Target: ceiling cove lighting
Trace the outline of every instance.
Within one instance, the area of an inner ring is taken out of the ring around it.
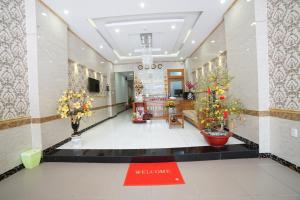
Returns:
[[[88,22],[90,23],[92,27],[97,28],[96,24],[95,23],[92,19],[88,18]]]
[[[223,4],[227,1],[225,0],[220,0],[220,3]]]
[[[65,15],[68,15],[69,13],[69,11],[65,9],[64,12]]]
[[[177,18],[179,19],[168,19],[146,20],[129,21],[116,22],[108,23],[105,24],[106,27],[124,26],[133,25],[147,24],[162,23],[173,23],[184,22],[184,19],[183,19]]]
[[[185,43],[191,33],[191,29],[189,29],[183,41],[183,43]]]
[[[41,15],[46,16],[47,16],[47,13],[43,12],[42,11]]]
[[[140,6],[142,9],[145,7],[145,3],[143,2],[142,3],[141,1]]]

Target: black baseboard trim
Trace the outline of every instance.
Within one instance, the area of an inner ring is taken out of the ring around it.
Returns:
[[[259,153],[259,158],[268,158],[273,160],[284,166],[285,166],[299,173],[300,173],[300,166],[297,166],[297,165],[290,162],[271,153]]]
[[[61,146],[66,143],[70,141],[71,139],[71,137],[68,137],[62,141],[42,151],[43,155],[41,159],[41,163],[44,162],[44,155],[48,154],[55,150],[57,147]],[[3,173],[4,174],[0,174],[0,181],[1,181],[6,178],[12,175],[25,168],[23,164],[21,164],[17,166],[8,171]],[[126,109],[119,112],[115,115],[107,118],[96,123],[86,128],[79,131],[80,135],[81,134],[90,129],[110,119],[114,118],[119,114],[129,109]]]
[[[22,164],[19,165],[4,173],[0,175],[0,181],[1,181],[16,173],[21,170],[24,169],[24,165]]]
[[[253,148],[259,149],[259,144],[256,143],[243,137],[236,134],[234,134],[231,136],[243,142],[249,146]]]

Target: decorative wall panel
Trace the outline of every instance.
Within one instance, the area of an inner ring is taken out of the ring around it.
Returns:
[[[107,81],[107,77],[106,77],[100,73],[90,69],[80,64],[76,64],[76,63],[70,61],[69,64],[68,74],[69,76],[69,88],[76,91],[83,90],[88,91],[88,77],[90,77],[99,80],[100,84],[100,93],[95,95],[107,96],[106,95],[106,90],[105,92]]]
[[[28,72],[26,59],[26,41],[25,18],[25,9],[24,0],[0,0],[0,120],[16,118],[17,117],[29,115],[28,80],[27,73]]]
[[[300,0],[268,0],[268,37],[270,76],[270,107],[273,108],[300,110]]]

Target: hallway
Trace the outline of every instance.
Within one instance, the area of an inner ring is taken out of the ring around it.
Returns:
[[[127,111],[120,114],[116,117],[105,122],[85,132],[81,135],[82,139],[82,145],[80,146],[72,145],[71,141],[58,148],[61,149],[131,149],[142,149],[165,148],[185,147],[208,146],[206,142],[198,129],[197,129],[186,121],[184,129],[180,127],[169,129],[168,125],[165,120],[151,120],[150,122],[142,124],[135,124],[131,122],[131,111]],[[233,144],[242,144],[244,143],[232,137],[229,140],[228,145]]]

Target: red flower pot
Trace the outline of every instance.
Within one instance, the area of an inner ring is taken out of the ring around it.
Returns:
[[[228,141],[229,137],[231,137],[233,133],[232,132],[228,132],[228,134],[223,136],[214,136],[210,135],[204,130],[200,130],[201,133],[204,137],[208,144],[209,144],[214,147],[223,147]]]

